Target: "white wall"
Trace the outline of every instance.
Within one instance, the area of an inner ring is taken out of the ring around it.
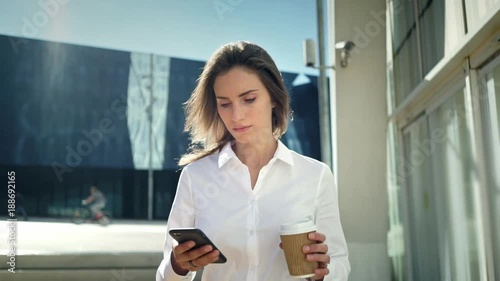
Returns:
[[[386,167],[386,129],[387,119],[386,96],[386,72],[385,0],[333,0],[328,4],[330,58],[336,58],[337,70],[333,72],[330,86],[332,94],[331,103],[332,109],[334,169],[338,180],[341,218],[349,248],[352,271],[349,280],[390,280],[389,259],[387,253],[388,205],[385,173]],[[354,41],[358,47],[351,55],[349,65],[345,68],[340,67],[340,54],[334,50],[334,43],[345,40]]]

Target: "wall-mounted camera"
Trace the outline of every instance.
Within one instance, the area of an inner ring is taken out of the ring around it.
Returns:
[[[346,67],[348,65],[348,61],[350,57],[350,53],[355,47],[355,43],[354,43],[351,41],[342,41],[335,44],[335,46],[336,50],[340,51],[341,59],[341,65],[342,67]]]

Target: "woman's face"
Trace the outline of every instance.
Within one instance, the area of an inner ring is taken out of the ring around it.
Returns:
[[[272,110],[273,106],[269,93],[257,74],[243,67],[234,67],[226,73],[217,77],[214,84],[214,91],[216,96],[218,113],[225,126],[238,143],[250,143],[258,141],[268,141],[268,139],[262,139],[272,137]]]

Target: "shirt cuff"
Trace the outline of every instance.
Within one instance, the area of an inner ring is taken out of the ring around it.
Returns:
[[[189,271],[186,276],[178,275],[173,269],[171,264],[171,260],[170,258],[171,254],[170,252],[165,256],[169,258],[164,258],[160,264],[156,275],[156,281],[189,281],[193,280],[196,274],[196,271]]]

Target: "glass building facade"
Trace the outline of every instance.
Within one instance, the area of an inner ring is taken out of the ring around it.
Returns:
[[[23,204],[29,216],[50,217],[69,217],[88,195],[90,186],[95,185],[105,193],[108,201],[106,208],[115,218],[146,219],[151,207],[154,219],[167,219],[174,196],[180,171],[177,161],[189,146],[189,137],[183,132],[184,120],[183,103],[188,99],[203,68],[205,62],[154,55],[112,50],[12,37],[0,36],[0,53],[2,64],[0,68],[0,103],[3,109],[0,113],[2,136],[0,151],[0,169],[3,173],[16,172],[16,191],[24,196]],[[290,94],[294,115],[288,131],[281,139],[289,148],[314,158],[320,158],[317,78],[313,76],[301,77],[301,83],[295,83],[298,73],[281,72]],[[152,175],[153,203],[149,202],[150,171]],[[1,196],[7,202],[6,193]]]
[[[461,281],[500,280],[500,110],[499,96],[500,92],[500,55],[499,34],[500,0],[472,0],[458,1],[436,0],[388,0],[387,20],[392,52],[388,55],[387,79],[388,83],[389,117],[387,142],[388,154],[388,184],[390,227],[388,234],[388,242],[392,280],[457,280]]]

